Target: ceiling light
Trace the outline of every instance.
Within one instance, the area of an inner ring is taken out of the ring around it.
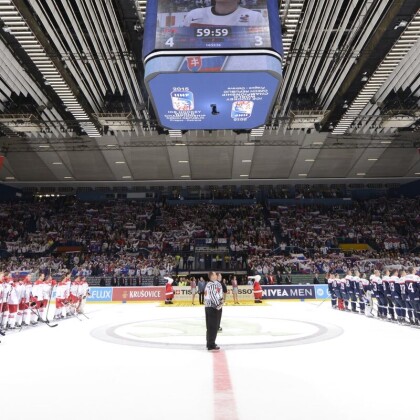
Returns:
[[[240,177],[249,177],[249,175],[243,174],[244,175],[240,175]]]
[[[115,147],[118,145],[116,144],[107,144],[107,147]]]
[[[368,161],[376,161],[379,159],[377,158],[368,158]]]
[[[360,176],[364,176],[367,174],[365,173],[358,173],[355,175]]]
[[[122,176],[122,179],[130,179],[133,177],[129,176]]]
[[[51,146],[47,145],[40,145],[37,147],[42,148],[48,148]]]
[[[181,178],[190,178],[190,175],[181,175]]]
[[[121,161],[116,161],[115,164],[124,164],[127,162]]]
[[[305,159],[305,162],[313,162],[316,160],[314,159]]]
[[[178,163],[189,163],[189,161],[187,160],[182,160],[178,161]]]
[[[384,144],[390,144],[393,142],[391,141],[382,141],[379,143]]]
[[[184,143],[176,143],[173,145],[178,146],[186,146],[186,144]]]
[[[69,176],[65,176],[64,179],[73,179],[73,177]]]
[[[62,162],[54,162],[51,164],[56,165],[62,165]]]
[[[305,177],[308,175],[304,173],[301,174],[298,174],[299,177]]]
[[[253,161],[251,160],[242,160],[242,163],[250,163]]]
[[[12,177],[8,176],[10,177],[5,177],[6,180],[14,180],[15,178],[16,177]]]
[[[415,175],[420,175],[420,172],[416,172],[418,173],[415,173]]]

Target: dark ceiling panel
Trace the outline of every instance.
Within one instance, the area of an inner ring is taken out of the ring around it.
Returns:
[[[124,149],[124,153],[128,165],[134,179],[137,180],[172,179],[173,177],[172,171],[166,147],[152,147],[132,148],[128,147]]]
[[[298,147],[290,146],[263,146],[259,147],[256,147],[255,150],[251,169],[250,178],[268,179],[275,178],[288,178],[297,156],[299,149]]]
[[[192,179],[218,179],[231,178],[234,148],[230,146],[216,146],[212,147],[200,146],[191,146],[187,149],[189,150],[191,173]]]
[[[36,153],[28,152],[23,152],[15,153],[11,152],[6,155],[6,158],[15,175],[16,179],[20,181],[57,181],[57,179],[52,172],[43,161]]]
[[[321,150],[308,175],[311,178],[338,178],[356,175],[350,173],[351,170],[364,151],[364,149],[324,149],[326,150]]]

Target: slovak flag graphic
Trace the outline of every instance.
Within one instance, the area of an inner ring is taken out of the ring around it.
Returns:
[[[194,56],[190,57],[187,57],[187,66],[189,71],[196,72],[200,71],[200,70],[202,66],[202,58],[199,56]]]

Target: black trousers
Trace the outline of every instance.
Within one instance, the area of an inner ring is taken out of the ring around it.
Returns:
[[[206,307],[205,310],[206,323],[207,335],[206,333],[207,348],[210,349],[214,348],[216,345],[215,340],[216,340],[221,314],[221,309],[219,312],[216,308]]]
[[[200,292],[198,293],[199,297],[199,304],[204,304],[204,292]]]

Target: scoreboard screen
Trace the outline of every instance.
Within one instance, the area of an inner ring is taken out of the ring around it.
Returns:
[[[171,0],[148,0],[147,15],[152,14],[156,18],[147,19],[146,32],[155,35],[150,37],[144,47],[145,58],[150,52],[158,50],[162,51],[215,50],[233,49],[258,50],[272,50],[282,54],[281,34],[278,15],[277,0],[253,0],[249,1],[227,0],[197,0],[177,1]],[[233,12],[222,14],[217,12],[232,11]]]
[[[283,53],[280,21],[277,0],[148,0],[143,46],[144,74],[145,84],[157,117],[162,126],[171,129],[191,130],[196,129],[250,129],[264,125],[277,97],[282,77],[282,59]]]

